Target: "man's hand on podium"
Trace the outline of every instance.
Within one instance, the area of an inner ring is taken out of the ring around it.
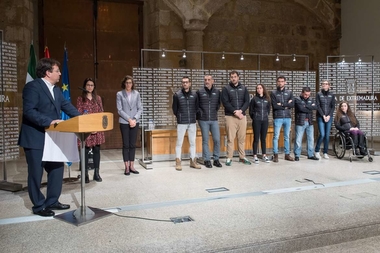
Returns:
[[[59,123],[64,121],[65,120],[56,119],[58,120],[54,120],[49,124],[51,125],[55,125],[55,126],[59,124]]]

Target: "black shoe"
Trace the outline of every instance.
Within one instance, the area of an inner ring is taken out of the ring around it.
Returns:
[[[318,160],[320,159],[314,156],[310,157],[307,158],[309,159],[314,160]]]
[[[33,212],[34,214],[45,217],[53,216],[55,215],[54,211],[53,211],[45,208],[37,212]]]
[[[218,161],[220,160],[214,160],[213,165],[220,168],[221,166],[222,168],[222,164]]]
[[[71,206],[67,204],[63,204],[59,202],[56,203],[58,204],[52,205],[46,208],[48,210],[63,210],[71,208],[69,207]]]
[[[212,167],[211,161],[205,161],[204,163],[205,167],[209,168],[213,168]]]
[[[85,176],[85,181],[86,185],[88,183],[90,183],[89,176],[87,176],[89,175]]]
[[[299,161],[299,157],[295,157],[295,161]]]
[[[140,173],[136,170],[134,170],[130,169],[130,173],[137,174],[138,174]]]

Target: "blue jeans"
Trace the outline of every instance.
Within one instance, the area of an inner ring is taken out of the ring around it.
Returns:
[[[273,152],[274,154],[278,154],[278,144],[280,133],[281,128],[282,126],[284,127],[283,131],[284,135],[284,150],[285,154],[290,154],[290,144],[289,139],[291,124],[291,118],[277,118],[279,119],[274,119],[273,124],[274,124],[274,128],[273,147]]]
[[[301,152],[302,148],[302,139],[305,131],[306,129],[307,143],[307,153],[308,157],[310,157],[314,156],[314,130],[313,125],[310,125],[308,121],[305,121],[305,123],[303,126],[299,125],[295,125],[296,135],[294,150],[294,153],[295,157],[300,157]]]
[[[315,148],[315,152],[319,152],[322,141],[324,142],[324,146],[323,153],[328,153],[329,141],[330,134],[332,122],[333,120],[332,116],[328,122],[324,122],[324,119],[321,117],[317,117],[318,126],[319,130],[319,135]]]
[[[204,160],[206,161],[210,161],[210,156],[211,156],[209,148],[209,132],[211,132],[212,137],[214,146],[213,155],[213,159],[215,160],[219,160],[220,150],[220,133],[218,121],[206,121],[198,120],[199,125],[201,129],[202,137],[202,155]]]

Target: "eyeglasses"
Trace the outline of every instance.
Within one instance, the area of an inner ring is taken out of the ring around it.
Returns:
[[[189,81],[182,81],[183,84],[185,84],[189,83]]]
[[[93,87],[94,87],[94,84],[86,84],[86,86]]]

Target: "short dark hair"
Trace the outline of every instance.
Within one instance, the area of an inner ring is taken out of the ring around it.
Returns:
[[[302,93],[307,92],[311,92],[311,91],[310,87],[303,87],[302,89]]]
[[[52,72],[53,71],[53,67],[55,66],[59,67],[60,65],[60,63],[56,60],[52,58],[43,58],[38,61],[36,71],[36,76],[39,78],[44,78],[46,75],[46,71]]]
[[[126,75],[121,82],[121,88],[124,89],[125,89],[126,85],[125,84],[127,80],[132,80],[132,88],[130,89],[134,90],[135,88],[135,83],[133,77],[129,75]]]
[[[238,77],[239,75],[238,71],[234,70],[230,72],[229,75],[230,76],[234,74],[236,74]]]
[[[279,76],[278,76],[276,80],[277,81],[280,79],[284,79],[285,82],[286,80],[285,76],[281,76],[283,75]]]
[[[187,76],[183,76],[182,79],[188,79],[191,84],[191,79]]]

